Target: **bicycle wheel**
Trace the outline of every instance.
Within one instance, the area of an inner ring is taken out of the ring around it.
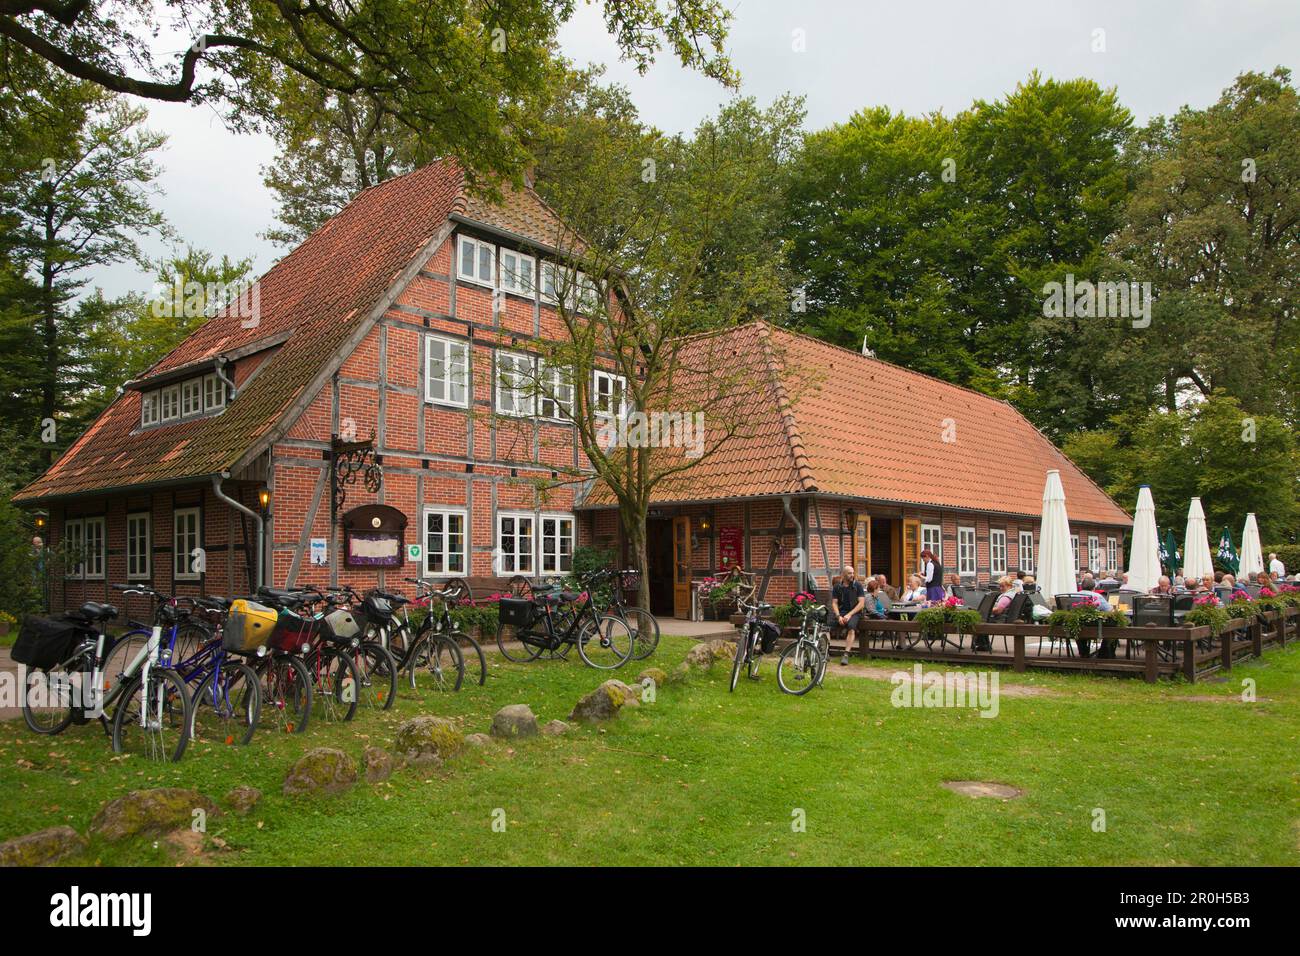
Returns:
[[[113,750],[117,753],[133,754],[157,761],[180,761],[188,743],[192,717],[192,705],[186,684],[176,672],[166,668],[150,667],[147,684],[138,675],[124,688],[123,695],[113,716],[111,731]]]
[[[820,663],[816,679],[816,684],[820,686],[824,681],[830,657],[830,651],[829,638],[827,634],[824,630],[819,630],[817,641],[817,645]]]
[[[262,668],[262,694],[265,716],[273,729],[286,733],[303,733],[308,725],[312,709],[313,692],[311,675],[303,661],[294,655],[276,653]]]
[[[52,670],[27,670],[22,703],[22,713],[28,728],[37,734],[52,735],[60,733],[70,725],[74,717],[77,702],[72,673],[61,666]]]
[[[408,622],[395,622],[393,626],[388,629],[386,647],[392,655],[399,671],[408,665],[412,649],[418,640],[418,635],[414,635]],[[371,639],[367,636],[366,640]]]
[[[520,574],[516,574],[509,580],[509,589],[513,597],[522,598],[530,598],[533,593],[532,583],[530,579],[525,576]]]
[[[102,679],[102,691],[106,694],[126,679],[124,675],[129,665],[148,643],[151,635],[148,631],[136,630],[122,635],[107,649],[101,669]]]
[[[467,641],[470,648],[477,659],[478,667],[478,683],[481,687],[485,684],[487,667],[485,655],[482,647],[476,639],[466,634],[460,632],[456,632],[454,637],[459,640]],[[464,655],[464,651],[462,648],[462,653],[467,659],[470,655]]]
[[[259,722],[261,711],[260,681],[253,669],[241,661],[226,660],[215,678],[211,674],[193,691],[190,739],[198,743],[214,743],[226,745],[247,745],[251,740]]]
[[[614,669],[620,667],[630,659],[634,648],[634,638],[632,630],[626,622],[612,615],[606,615],[593,622],[587,618],[577,636],[577,646],[582,660],[589,666],[600,669]]]
[[[327,645],[319,650],[315,666],[311,668],[314,679],[313,699],[316,705],[316,711],[326,720],[351,721],[356,713],[361,682],[356,664],[350,654]]]
[[[455,641],[442,634],[430,633],[421,638],[412,656],[412,664],[408,669],[411,685],[415,687],[415,674],[417,670],[431,678],[430,688],[438,692],[453,692],[459,690],[463,682],[465,666],[463,652]]]
[[[750,638],[749,630],[747,628],[739,637],[736,643],[736,649],[729,687],[729,692],[734,692],[742,668],[747,662]]]
[[[360,698],[371,708],[387,710],[393,706],[397,695],[398,668],[392,654],[379,643],[361,643],[354,656],[360,680]]]
[[[632,630],[635,639],[634,660],[643,660],[652,655],[657,648],[660,638],[660,625],[655,616],[645,608],[635,607],[628,607],[622,609],[622,615]]]
[[[540,642],[542,636],[534,632],[529,628],[518,628],[513,625],[499,623],[497,631],[497,643],[500,651],[507,660],[517,663],[526,663],[535,660],[543,649]]]
[[[777,667],[777,677],[778,685],[783,692],[797,696],[803,696],[816,685],[821,668],[821,658],[816,645],[797,639],[785,648],[779,659]]]

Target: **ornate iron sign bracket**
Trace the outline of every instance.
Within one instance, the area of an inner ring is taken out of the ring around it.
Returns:
[[[334,435],[331,441],[332,503],[332,517],[335,521],[346,500],[347,488],[360,480],[368,492],[377,493],[381,487],[383,474],[381,460],[374,452],[374,435],[367,441],[345,441]]]

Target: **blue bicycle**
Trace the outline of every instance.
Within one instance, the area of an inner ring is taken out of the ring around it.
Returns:
[[[175,669],[191,687],[192,710],[190,737],[192,741],[245,746],[251,741],[260,720],[262,701],[260,682],[256,671],[235,652],[224,645],[223,628],[229,602],[219,597],[195,598],[194,608],[179,625],[173,657]]]

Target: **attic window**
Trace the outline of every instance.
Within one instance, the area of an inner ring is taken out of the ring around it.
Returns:
[[[140,427],[147,428],[183,420],[189,420],[222,411],[228,405],[230,390],[228,384],[216,374],[211,373],[204,375],[198,375],[175,384],[141,393]]]

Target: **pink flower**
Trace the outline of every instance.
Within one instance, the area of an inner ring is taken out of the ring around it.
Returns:
[[[1201,607],[1217,607],[1220,603],[1216,595],[1206,595],[1194,600],[1194,606]]]
[[[1260,592],[1260,597],[1276,597],[1277,593],[1272,589],[1267,587],[1263,587]]]

